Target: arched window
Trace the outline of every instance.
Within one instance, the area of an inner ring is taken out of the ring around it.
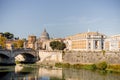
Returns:
[[[96,40],[95,43],[95,49],[97,49],[99,45],[98,40]]]

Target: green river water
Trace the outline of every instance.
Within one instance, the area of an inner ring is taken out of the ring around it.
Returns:
[[[42,67],[38,65],[32,64],[28,64],[24,65],[22,64],[18,64],[20,65],[10,66],[0,66],[0,80],[120,80],[120,73],[107,73],[96,71],[86,70],[82,69],[78,70],[76,69],[72,69],[68,68],[70,69],[65,68],[61,69],[63,68],[55,68],[45,67],[47,66]]]

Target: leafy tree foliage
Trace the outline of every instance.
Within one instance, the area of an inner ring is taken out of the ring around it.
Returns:
[[[55,50],[64,50],[66,47],[65,43],[58,41],[52,41],[51,43],[50,41],[50,46],[53,50],[57,49]]]
[[[5,48],[6,38],[4,37],[0,37],[0,46],[3,48]]]
[[[8,39],[13,39],[14,37],[14,35],[13,34],[9,32],[5,32],[4,34],[3,32],[4,37],[6,37]]]
[[[18,40],[18,46],[19,48],[23,48],[23,45],[24,41],[22,40]]]
[[[101,70],[105,70],[107,68],[107,64],[104,60],[103,62],[98,63],[97,62],[96,67]]]
[[[16,48],[23,48],[23,45],[24,41],[22,40],[18,40],[13,43],[15,49]]]
[[[13,45],[15,49],[18,48],[16,41],[15,43],[14,41]]]

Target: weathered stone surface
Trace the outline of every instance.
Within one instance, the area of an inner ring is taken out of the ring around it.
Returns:
[[[37,63],[53,63],[54,64],[56,62],[62,62],[62,52],[58,51],[41,51],[40,49],[39,53],[40,61]]]
[[[68,63],[74,64],[83,63],[85,64],[96,63],[103,61],[105,61],[109,64],[120,64],[120,52],[106,52],[104,55],[103,52],[66,52],[63,58],[63,62]]]
[[[38,59],[38,55],[37,51],[36,51],[32,49],[22,49],[12,50],[8,50],[4,49],[6,50],[0,50],[0,63],[3,64],[15,64],[15,57],[20,54],[24,55],[24,57],[25,55],[27,60],[26,61],[30,62],[28,61],[36,62]],[[31,56],[33,57],[30,57]]]

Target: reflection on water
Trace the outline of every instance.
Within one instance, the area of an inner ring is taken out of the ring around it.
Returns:
[[[40,67],[36,65],[17,65],[15,66],[0,66],[0,80],[120,80],[120,74],[111,73],[105,74],[101,74],[100,72],[87,70],[83,70],[69,69],[65,69],[51,68],[53,69],[49,68],[46,68]]]
[[[114,74],[116,73],[112,74],[114,73],[110,73],[106,74],[108,73],[104,74],[96,71],[86,70],[82,70],[68,69],[70,70],[66,69],[68,70],[64,69],[63,71],[65,79],[66,80],[120,80],[120,74]]]

